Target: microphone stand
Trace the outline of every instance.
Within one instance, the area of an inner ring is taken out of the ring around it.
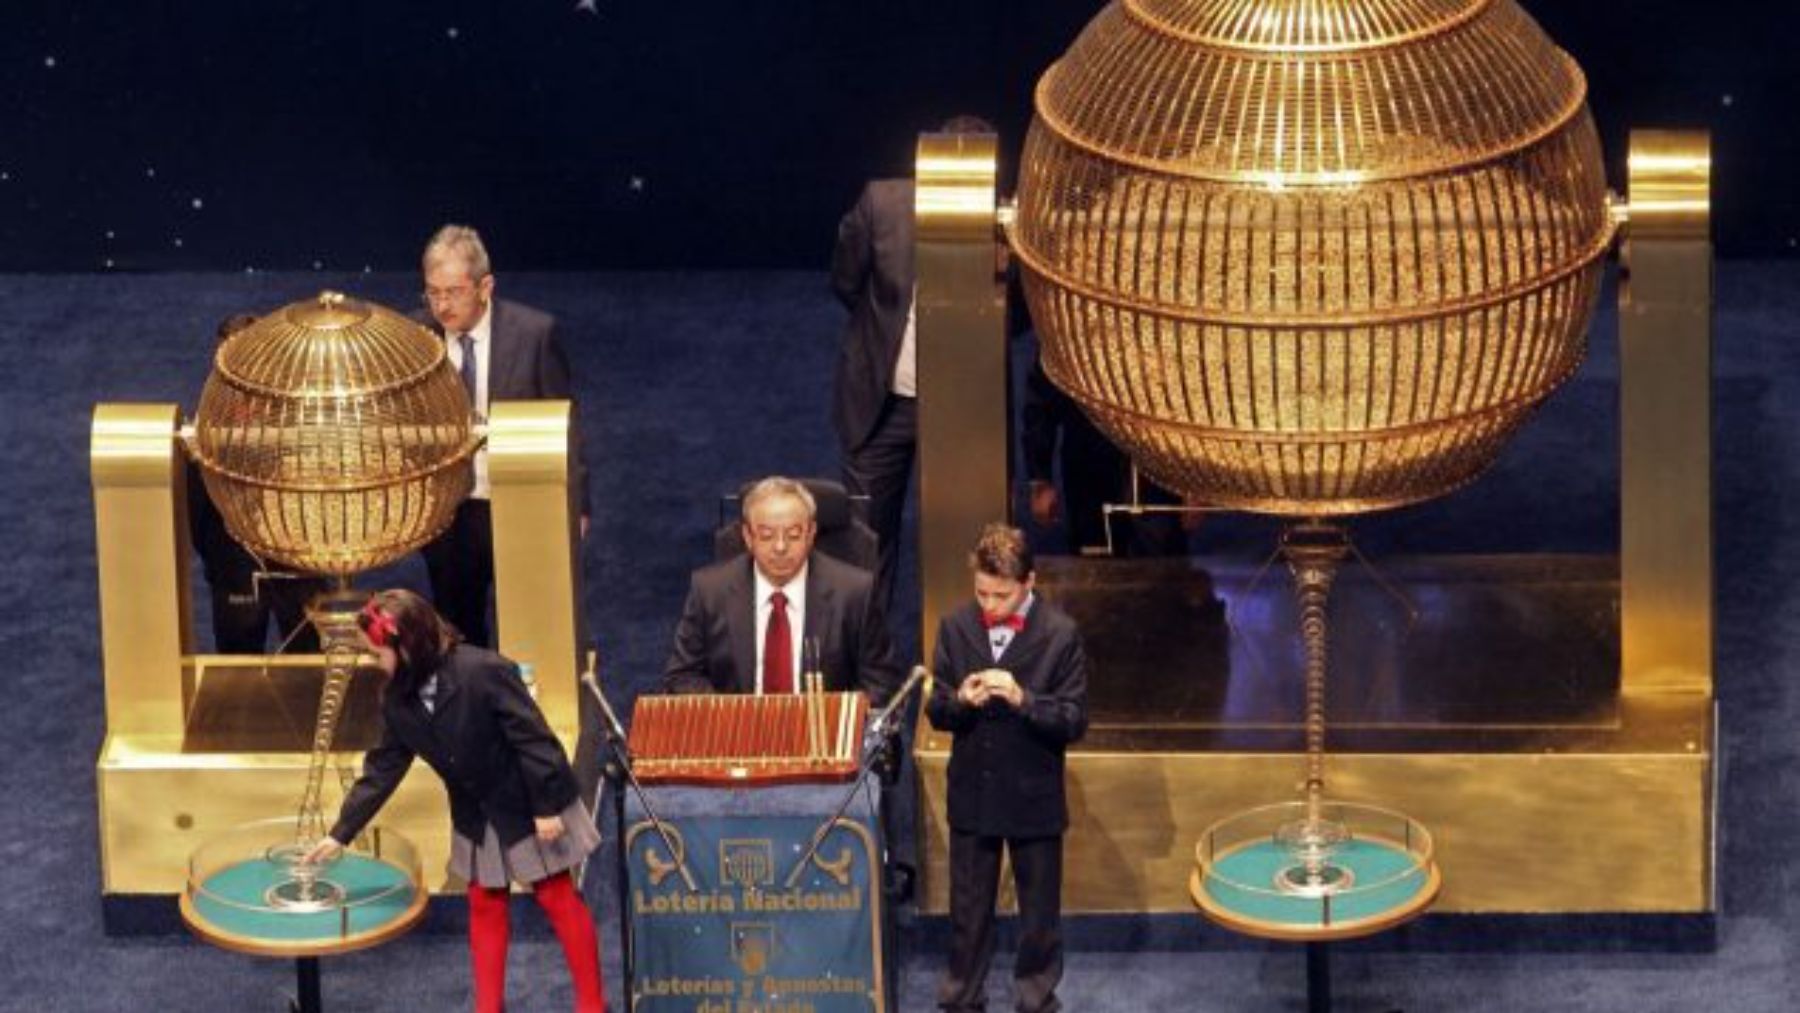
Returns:
[[[884,749],[886,741],[899,732],[898,722],[893,719],[903,702],[918,686],[931,680],[930,672],[923,666],[915,666],[907,682],[887,705],[869,723],[875,734],[874,743],[864,742],[864,755],[857,776],[846,791],[835,811],[820,824],[812,835],[809,846],[785,879],[785,888],[794,888],[801,873],[817,852],[823,841],[862,789]]]
[[[685,854],[676,848],[665,824],[656,813],[635,774],[625,732],[600,688],[595,675],[596,652],[589,650],[588,665],[580,680],[596,701],[603,717],[603,735],[608,753],[605,769],[608,775],[630,787],[663,843],[688,889],[695,892],[697,886],[685,862]],[[624,998],[627,1011],[635,1008],[634,996],[636,955],[630,919],[629,864],[626,848],[625,793],[616,782],[613,797],[613,806],[617,830],[616,853],[616,885],[619,909]]]

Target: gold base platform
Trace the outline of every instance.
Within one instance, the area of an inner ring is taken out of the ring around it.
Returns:
[[[1617,561],[1598,557],[1531,556],[1377,561],[1409,603],[1398,602],[1361,566],[1348,566],[1334,591],[1328,789],[1331,797],[1397,808],[1423,823],[1436,838],[1444,888],[1434,910],[1483,913],[1702,912],[1713,910],[1714,710],[1711,695],[1620,689]],[[1276,569],[1254,584],[1255,566],[1202,560],[1091,560],[1040,558],[1040,585],[1082,623],[1092,658],[1090,735],[1068,757],[1071,828],[1066,843],[1063,909],[1072,913],[1192,913],[1187,887],[1195,842],[1209,825],[1237,811],[1297,797],[1302,773],[1301,659],[1288,580]],[[942,820],[949,739],[922,725],[918,741],[923,912],[947,912],[947,829]]]
[[[188,701],[186,731],[173,735],[108,735],[97,764],[104,891],[107,895],[180,894],[187,879],[187,858],[206,842],[243,824],[294,814],[306,777],[324,659],[318,656],[249,657],[200,655],[184,659],[183,684]],[[460,891],[462,885],[446,878],[451,821],[442,784],[427,766],[419,761],[381,813],[381,823],[414,842],[428,886],[435,893]],[[376,674],[360,670],[353,678],[336,744],[345,750],[335,755],[335,765],[353,773],[360,770],[361,751],[374,743],[379,731]],[[325,792],[328,819],[342,797],[331,774]],[[566,749],[574,746],[574,728],[555,728]]]

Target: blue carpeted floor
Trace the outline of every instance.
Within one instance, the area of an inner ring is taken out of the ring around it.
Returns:
[[[228,313],[286,303],[329,285],[409,308],[418,284],[410,275],[0,276],[0,449],[11,488],[0,504],[0,529],[17,550],[0,591],[0,655],[12,659],[0,719],[0,794],[15,812],[0,828],[0,1010],[278,1010],[293,982],[288,966],[217,951],[184,936],[106,937],[101,926],[93,765],[103,733],[88,456],[89,415],[95,401],[194,401],[207,368],[213,324]],[[1790,1010],[1800,923],[1789,911],[1791,868],[1800,843],[1793,789],[1797,715],[1787,687],[1800,627],[1800,558],[1784,500],[1800,489],[1800,348],[1790,340],[1800,312],[1800,263],[1721,263],[1717,324],[1718,674],[1725,733],[1720,917],[1716,951],[1653,940],[1632,921],[1437,920],[1337,954],[1338,1010]],[[579,376],[594,482],[594,529],[586,545],[587,608],[609,678],[635,688],[655,679],[690,567],[706,558],[720,490],[765,471],[831,475],[837,470],[826,405],[839,312],[813,273],[503,275],[505,293],[557,312]],[[1605,306],[1589,363],[1474,490],[1361,528],[1366,551],[1605,550],[1616,540],[1615,330]],[[1193,923],[1083,927],[1062,993],[1073,1011],[1303,1009],[1305,980],[1299,950],[1226,939]],[[421,934],[325,966],[325,1005],[334,1010],[450,1010],[467,1004],[463,941],[454,931]],[[516,1011],[566,1009],[570,1003],[556,944],[539,932],[515,941],[511,997]],[[926,932],[903,963],[902,1010],[927,1010],[941,955]],[[1199,552],[1257,555],[1269,544],[1260,526],[1225,518],[1200,532]],[[1003,966],[991,980],[996,1010],[1010,1005]],[[617,969],[611,911],[602,914],[609,971]]]

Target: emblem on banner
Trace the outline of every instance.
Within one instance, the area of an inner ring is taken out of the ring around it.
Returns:
[[[664,824],[664,832],[677,852],[665,858],[657,851],[653,843],[647,844],[640,854],[649,875],[652,886],[659,886],[670,875],[679,872],[690,891],[695,889],[690,873],[684,866],[686,844],[679,832],[673,825]],[[649,824],[641,824],[633,829],[632,836],[636,836],[637,832]]]
[[[840,849],[835,859],[827,859],[822,850],[815,852],[812,859],[813,863],[841,887],[847,886],[851,883],[854,855],[847,846]]]
[[[761,975],[767,968],[774,953],[775,939],[773,923],[735,923],[731,923],[731,958],[745,975]]]
[[[774,883],[773,847],[770,839],[722,839],[719,845],[721,883],[752,889]]]

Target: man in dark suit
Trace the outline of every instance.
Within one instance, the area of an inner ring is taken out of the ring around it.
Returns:
[[[882,607],[892,603],[901,522],[915,456],[917,421],[916,327],[914,245],[914,181],[906,179],[877,179],[866,183],[855,205],[840,221],[831,267],[832,290],[850,313],[840,347],[835,379],[832,420],[841,444],[843,483],[852,494],[869,496],[870,520],[881,544],[877,580]],[[993,126],[974,116],[957,116],[942,126],[944,133],[993,133]]]
[[[994,948],[994,909],[1003,850],[1010,854],[1021,922],[1014,972],[1016,1008],[1024,1013],[1048,1013],[1061,1007],[1054,991],[1063,973],[1060,922],[1062,836],[1069,825],[1064,785],[1064,751],[1086,731],[1087,662],[1080,634],[1068,615],[1035,594],[1032,555],[1022,531],[996,523],[985,528],[971,557],[975,599],[942,618],[932,667],[936,676],[926,710],[934,727],[954,735],[947,777],[952,948],[937,1000],[944,1011],[971,1011],[985,1008],[985,979]]]
[[[320,648],[318,637],[306,614],[307,605],[330,586],[324,578],[269,567],[232,537],[219,510],[206,489],[201,468],[190,459],[186,462],[187,498],[191,541],[202,562],[203,573],[209,589],[215,652],[223,654],[261,654],[267,650],[267,628],[272,617],[278,629],[277,651],[316,653]],[[221,322],[215,334],[221,344],[234,334],[257,322],[253,314],[236,314]]]
[[[447,224],[432,237],[423,254],[424,292],[431,325],[445,340],[452,367],[459,372],[477,414],[485,418],[491,402],[505,400],[574,400],[568,359],[557,339],[555,318],[534,308],[494,297],[495,279],[484,243],[473,228]],[[437,609],[454,624],[468,642],[482,646],[494,646],[488,622],[488,603],[494,579],[493,546],[486,449],[474,456],[475,480],[470,497],[461,504],[449,529],[423,549]],[[585,469],[577,437],[570,475],[578,502],[581,535],[586,536],[589,512]]]
[[[664,672],[664,688],[670,692],[798,693],[811,649],[828,689],[841,691],[861,688],[879,705],[898,685],[899,673],[870,573],[812,551],[816,532],[814,501],[802,483],[772,476],[756,483],[744,494],[742,534],[747,554],[695,571]]]

